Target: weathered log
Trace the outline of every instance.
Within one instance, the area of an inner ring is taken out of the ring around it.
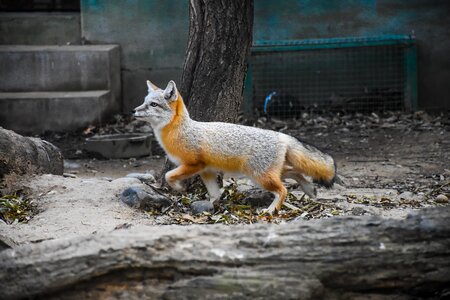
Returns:
[[[259,224],[248,226],[193,226],[139,227],[73,239],[48,241],[37,244],[23,245],[0,252],[0,298],[15,298],[38,296],[47,299],[95,299],[99,298],[118,299],[231,299],[315,299],[319,298],[336,299],[393,299],[426,298],[444,296],[450,285],[450,208],[421,210],[401,220],[372,217],[337,217],[324,220],[296,221],[281,225]]]
[[[41,173],[48,173],[62,175],[63,173],[63,158],[59,149],[49,142],[36,138],[22,136],[12,131],[4,129],[0,127],[0,179],[9,174],[14,173],[18,175]]]

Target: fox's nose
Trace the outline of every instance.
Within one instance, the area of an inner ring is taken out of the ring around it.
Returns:
[[[135,114],[136,112],[136,110],[134,108],[132,111],[132,114]]]

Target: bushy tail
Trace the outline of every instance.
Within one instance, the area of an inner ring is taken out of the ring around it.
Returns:
[[[295,139],[293,137],[288,146],[286,157],[288,163],[297,171],[313,178],[314,182],[319,184],[328,188],[332,187],[336,179],[336,166],[333,158],[329,155],[310,145],[302,143]]]

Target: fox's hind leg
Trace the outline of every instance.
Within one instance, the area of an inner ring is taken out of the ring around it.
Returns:
[[[280,211],[283,204],[285,200],[287,193],[287,189],[283,184],[279,175],[273,174],[265,174],[257,179],[256,177],[256,182],[262,186],[265,189],[275,194],[275,198],[269,207],[263,211],[268,213],[272,215],[275,211]]]
[[[209,194],[211,203],[214,203],[221,195],[219,186],[217,182],[217,174],[213,172],[205,171],[200,174],[201,178],[207,189],[208,193]]]
[[[174,189],[178,191],[183,191],[183,187],[180,182],[181,181],[191,177],[196,174],[200,172],[204,167],[204,165],[199,164],[197,165],[181,165],[165,174],[165,178],[168,184]]]
[[[302,174],[296,171],[291,168],[285,168],[285,170],[282,177],[285,178],[290,178],[295,180],[299,184],[301,189],[311,198],[315,198],[317,196],[317,192],[315,187],[314,187],[313,183],[309,182]]]

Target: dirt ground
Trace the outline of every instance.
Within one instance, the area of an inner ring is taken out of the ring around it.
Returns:
[[[175,195],[169,196],[177,205],[163,212],[144,212],[127,206],[119,200],[121,192],[131,186],[146,188],[145,184],[134,178],[123,178],[130,173],[151,173],[157,177],[165,161],[162,155],[139,158],[110,160],[92,157],[83,150],[84,137],[97,133],[148,131],[148,126],[121,118],[115,123],[102,128],[88,128],[82,133],[75,134],[47,135],[43,137],[61,148],[65,157],[65,176],[45,175],[22,179],[22,184],[30,189],[30,196],[39,212],[26,223],[15,222],[11,225],[0,221],[0,237],[12,243],[38,242],[43,240],[70,237],[126,228],[138,225],[175,225],[222,223],[227,224],[265,222],[277,223],[294,220],[305,222],[313,218],[326,218],[347,215],[380,215],[393,218],[404,218],[411,209],[419,209],[424,207],[449,205],[450,187],[450,114],[429,115],[420,111],[414,114],[391,112],[383,114],[303,114],[301,118],[287,121],[261,118],[253,121],[242,120],[242,123],[284,132],[313,145],[332,155],[336,161],[339,175],[346,186],[337,185],[329,190],[319,188],[317,200],[306,197],[289,181],[291,196],[287,202],[299,209],[286,208],[275,218],[258,217],[259,208],[244,207],[242,212],[234,206],[222,207],[212,214],[192,216],[189,205],[192,200],[203,197],[191,193],[182,197]],[[242,178],[235,181],[227,179],[226,183],[238,182],[238,186],[253,185]],[[239,191],[239,187],[232,185],[228,190]]]

